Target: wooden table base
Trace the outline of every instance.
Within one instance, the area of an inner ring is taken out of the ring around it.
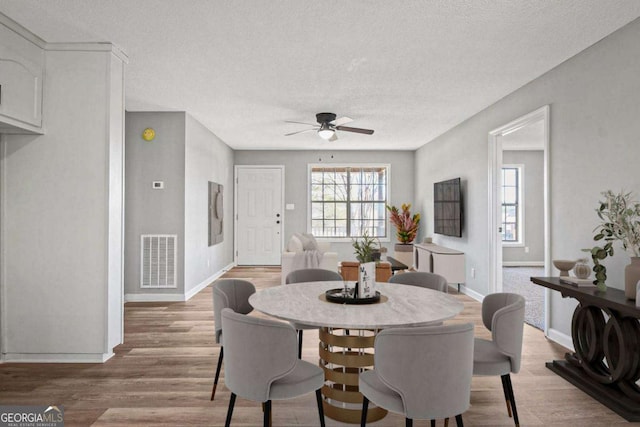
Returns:
[[[375,337],[377,331],[352,329],[347,331],[343,329],[329,328],[321,328],[319,334],[320,342],[319,346],[320,364],[325,374],[325,384],[322,390],[324,398],[324,412],[326,416],[339,421],[356,424],[360,423],[361,419],[363,397],[358,388],[358,380],[360,372],[373,368],[373,352]],[[367,422],[373,422],[381,419],[386,416],[388,411],[370,404],[367,415]]]

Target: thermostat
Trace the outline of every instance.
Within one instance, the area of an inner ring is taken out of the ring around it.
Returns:
[[[164,182],[162,181],[154,181],[152,184],[152,188],[155,189],[164,189]]]

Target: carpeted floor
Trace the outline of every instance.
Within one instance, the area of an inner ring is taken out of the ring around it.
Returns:
[[[544,267],[503,267],[503,291],[516,293],[524,296],[526,301],[525,316],[525,322],[539,329],[544,330],[544,288],[534,284],[530,281],[530,277],[535,276],[544,276]]]

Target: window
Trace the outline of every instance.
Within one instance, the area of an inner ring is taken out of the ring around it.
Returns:
[[[346,166],[330,165],[309,165],[310,177],[310,222],[312,234],[317,237],[342,238],[349,238],[360,237],[365,233],[373,237],[383,238],[387,236],[387,219],[386,206],[388,198],[388,165]]]
[[[503,243],[516,245],[524,243],[522,226],[523,222],[523,179],[522,179],[524,165],[504,165],[502,169],[502,239]]]

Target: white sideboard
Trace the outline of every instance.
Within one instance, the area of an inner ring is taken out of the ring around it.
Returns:
[[[435,273],[444,276],[449,284],[457,284],[459,291],[460,284],[465,282],[465,260],[464,253],[459,251],[429,243],[423,243],[421,244],[414,244],[414,266],[417,271]]]

